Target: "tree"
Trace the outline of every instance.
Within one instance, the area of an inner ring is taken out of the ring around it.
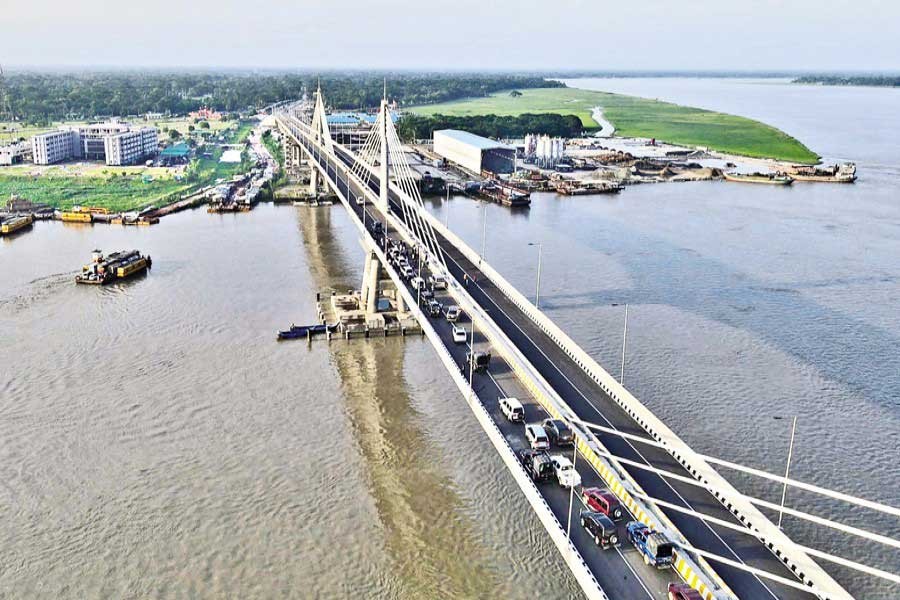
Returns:
[[[188,131],[190,132],[194,132],[195,130],[195,126],[193,125],[189,125],[188,127]]]
[[[171,129],[169,132],[169,139],[173,141],[175,141],[181,138],[182,137],[180,133],[175,129]]]
[[[208,121],[202,121],[197,125],[202,129],[210,129],[210,125]]]
[[[520,97],[523,95],[520,91],[516,90],[513,90],[508,94],[512,97]]]

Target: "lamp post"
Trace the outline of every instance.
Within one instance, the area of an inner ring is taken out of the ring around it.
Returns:
[[[624,379],[625,365],[627,341],[628,308],[628,303],[624,303],[625,312],[624,317],[623,342],[622,349],[620,384],[624,386]],[[613,303],[612,306],[620,306],[620,303]]]
[[[542,258],[542,242],[529,242],[528,245],[531,246],[538,246],[538,260],[536,282],[536,294],[535,307],[539,309],[540,287],[541,278]]]
[[[486,236],[486,202],[482,200],[482,216],[483,226],[482,237],[481,254],[479,258],[479,264],[483,259],[485,254]]]
[[[574,494],[574,484],[570,488],[570,494],[568,514],[567,529],[567,538],[571,540],[570,534],[571,528],[572,510]],[[575,465],[577,457],[577,440],[573,444],[573,457],[572,461],[573,471],[575,470]]]
[[[782,495],[777,526],[781,530],[783,518],[783,512],[785,504],[787,489],[788,485],[787,480],[789,476],[795,437],[797,421],[797,417],[795,414],[792,419],[792,424],[790,440],[785,472],[785,481],[783,487]],[[780,416],[774,416],[774,420],[780,420],[784,418]]]

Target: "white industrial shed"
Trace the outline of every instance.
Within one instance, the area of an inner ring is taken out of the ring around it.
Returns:
[[[495,173],[510,173],[514,171],[514,164],[516,151],[514,147],[461,130],[446,129],[434,131],[433,140],[435,153],[449,161],[477,174],[485,170]]]

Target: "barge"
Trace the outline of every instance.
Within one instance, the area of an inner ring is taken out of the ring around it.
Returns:
[[[26,215],[24,216],[16,216],[0,219],[0,235],[10,235],[20,231],[32,225],[34,220],[32,215]]]
[[[748,174],[733,172],[725,172],[723,175],[726,181],[748,183],[753,183],[775,185],[791,185],[794,181],[793,177],[780,173],[763,173],[757,172]]]
[[[820,167],[800,165],[793,166],[789,171],[789,175],[797,181],[806,182],[847,183],[853,183],[857,180],[856,171],[856,165],[853,163],[845,163],[841,165],[836,164],[829,167]]]
[[[79,284],[102,285],[133,276],[146,271],[152,267],[151,257],[142,255],[136,250],[115,252],[105,257],[101,250],[94,250],[91,263],[83,266],[80,274],[75,277],[75,281]]]

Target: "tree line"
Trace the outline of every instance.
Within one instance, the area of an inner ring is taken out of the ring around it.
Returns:
[[[413,114],[406,114],[400,120],[397,126],[399,135],[405,140],[432,138],[434,130],[449,129],[461,129],[479,135],[496,139],[509,138],[521,138],[528,134],[544,134],[556,137],[580,137],[584,127],[579,117],[573,115],[547,114],[536,114],[526,113],[517,116],[480,115],[464,116],[453,116],[439,115],[425,116]]]
[[[900,87],[900,76],[880,75],[809,75],[799,77],[794,79],[793,83],[810,84],[833,85],[849,85],[866,86],[889,87]]]
[[[279,101],[299,98],[304,91],[312,93],[320,82],[328,105],[340,109],[358,109],[378,106],[384,92],[386,78],[388,98],[404,105],[435,103],[467,97],[476,97],[511,88],[560,87],[564,84],[535,75],[410,73],[328,73],[320,75],[314,73],[230,72],[100,72],[66,73],[30,72],[7,73],[5,77],[10,109],[15,120],[39,124],[56,120],[135,115],[151,112],[172,115],[181,115],[205,106],[221,111],[236,111],[258,109]]]

